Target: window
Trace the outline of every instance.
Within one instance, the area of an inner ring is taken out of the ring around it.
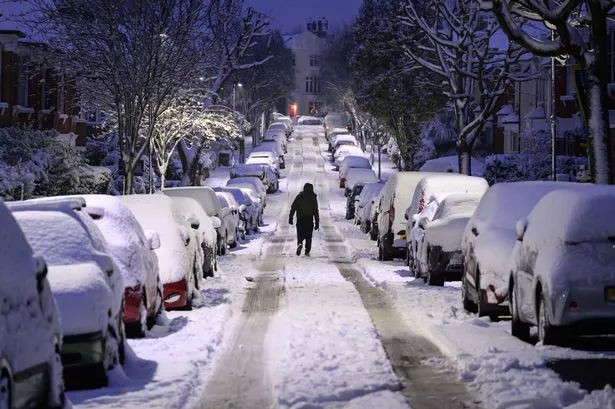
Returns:
[[[320,56],[316,55],[310,55],[310,66],[311,66],[315,67],[320,66]]]
[[[28,105],[28,73],[27,62],[26,57],[22,56],[18,56],[18,78],[16,84],[16,101],[18,105],[24,106],[24,107]]]
[[[519,140],[519,134],[516,132],[512,132],[510,133],[509,146],[509,153],[517,153],[520,151]]]
[[[610,81],[611,83],[615,82],[615,30],[610,31],[610,41],[608,46],[609,48],[609,54],[610,74]]]
[[[309,75],[306,79],[305,92],[308,93],[313,93],[314,91],[314,77],[310,76]]]
[[[319,113],[320,109],[322,105],[322,102],[318,101],[313,101],[309,102],[309,110],[310,114],[315,114]]]

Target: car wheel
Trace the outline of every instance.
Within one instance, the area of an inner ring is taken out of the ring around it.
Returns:
[[[379,249],[379,260],[382,261],[391,261],[393,258],[388,250],[384,244],[382,240],[380,240]]]
[[[119,327],[118,329],[119,333],[118,356],[118,360],[119,364],[123,366],[125,363],[126,353],[125,349],[126,337],[125,329],[123,321],[123,315],[120,311],[119,318],[119,324],[118,322]]]
[[[12,380],[9,374],[8,370],[3,369],[0,375],[0,409],[13,409],[13,399]]]
[[[126,327],[126,332],[129,338],[144,338],[146,333],[148,320],[147,313],[147,303],[145,294],[144,294],[140,308],[140,318],[139,323],[134,324],[130,324],[130,325]]]
[[[158,316],[164,312],[164,306],[162,294],[162,288],[159,277],[157,279],[157,284],[155,308],[155,314],[152,316],[147,318],[147,328],[150,329],[155,325]]]
[[[61,361],[60,350],[59,346],[56,342],[54,353],[49,363],[49,396],[48,403],[50,407],[59,409],[64,407],[66,398],[65,393],[65,388],[63,378],[63,369]],[[0,407],[2,407],[1,402]]]
[[[221,241],[220,250],[220,255],[226,255],[227,251],[227,236],[225,235]]]
[[[523,341],[528,341],[530,337],[530,325],[526,323],[522,322],[518,314],[518,301],[513,287],[509,292],[509,298],[511,317],[511,331],[512,335],[518,338]]]
[[[543,292],[539,296],[538,326],[538,337],[540,341],[542,341],[543,345],[559,345],[561,341],[555,332],[549,321],[548,314],[546,297]]]
[[[237,229],[235,230],[234,241],[229,245],[231,246],[229,247],[233,249],[237,247],[238,243],[238,238],[239,234]]]

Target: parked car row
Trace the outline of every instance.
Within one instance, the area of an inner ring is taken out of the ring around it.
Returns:
[[[405,259],[414,275],[432,285],[442,286],[445,281],[461,281],[463,306],[466,310],[495,319],[505,315],[511,317],[512,334],[524,340],[529,340],[531,326],[537,326],[539,340],[546,344],[559,344],[574,335],[606,335],[615,333],[615,226],[612,215],[615,210],[615,187],[548,181],[502,183],[489,187],[483,178],[447,173],[425,172],[399,172],[390,176],[386,183],[367,182],[361,187],[348,187],[348,175],[354,171],[342,163],[340,167],[340,186],[349,189],[346,216],[377,242],[380,260]]]
[[[125,361],[125,337],[143,337],[165,311],[171,309],[191,309],[196,293],[204,284],[203,278],[213,276],[218,267],[218,256],[226,253],[248,234],[258,231],[263,218],[265,188],[258,177],[229,179],[227,187],[213,189],[205,186],[172,188],[150,195],[130,195],[118,197],[103,195],[62,196],[4,203],[0,201],[0,292],[6,306],[0,313],[0,324],[5,330],[0,333],[0,407],[62,407],[64,400],[64,381],[70,373],[85,380],[88,387],[99,387],[107,385],[109,371]]]

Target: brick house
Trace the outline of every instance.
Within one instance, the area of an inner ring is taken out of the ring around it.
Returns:
[[[65,69],[49,66],[41,56],[46,46],[29,40],[24,32],[17,29],[4,29],[0,28],[0,127],[12,126],[31,127],[43,130],[55,129],[59,135],[73,145],[80,147],[85,146],[86,138],[94,129],[81,113],[77,101],[76,75]]]

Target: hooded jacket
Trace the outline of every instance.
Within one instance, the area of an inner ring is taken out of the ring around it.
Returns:
[[[297,220],[306,219],[314,219],[314,224],[319,225],[319,216],[317,196],[314,192],[312,183],[306,183],[303,188],[303,191],[298,194],[292,203],[289,218],[291,222],[296,211],[297,216]]]

